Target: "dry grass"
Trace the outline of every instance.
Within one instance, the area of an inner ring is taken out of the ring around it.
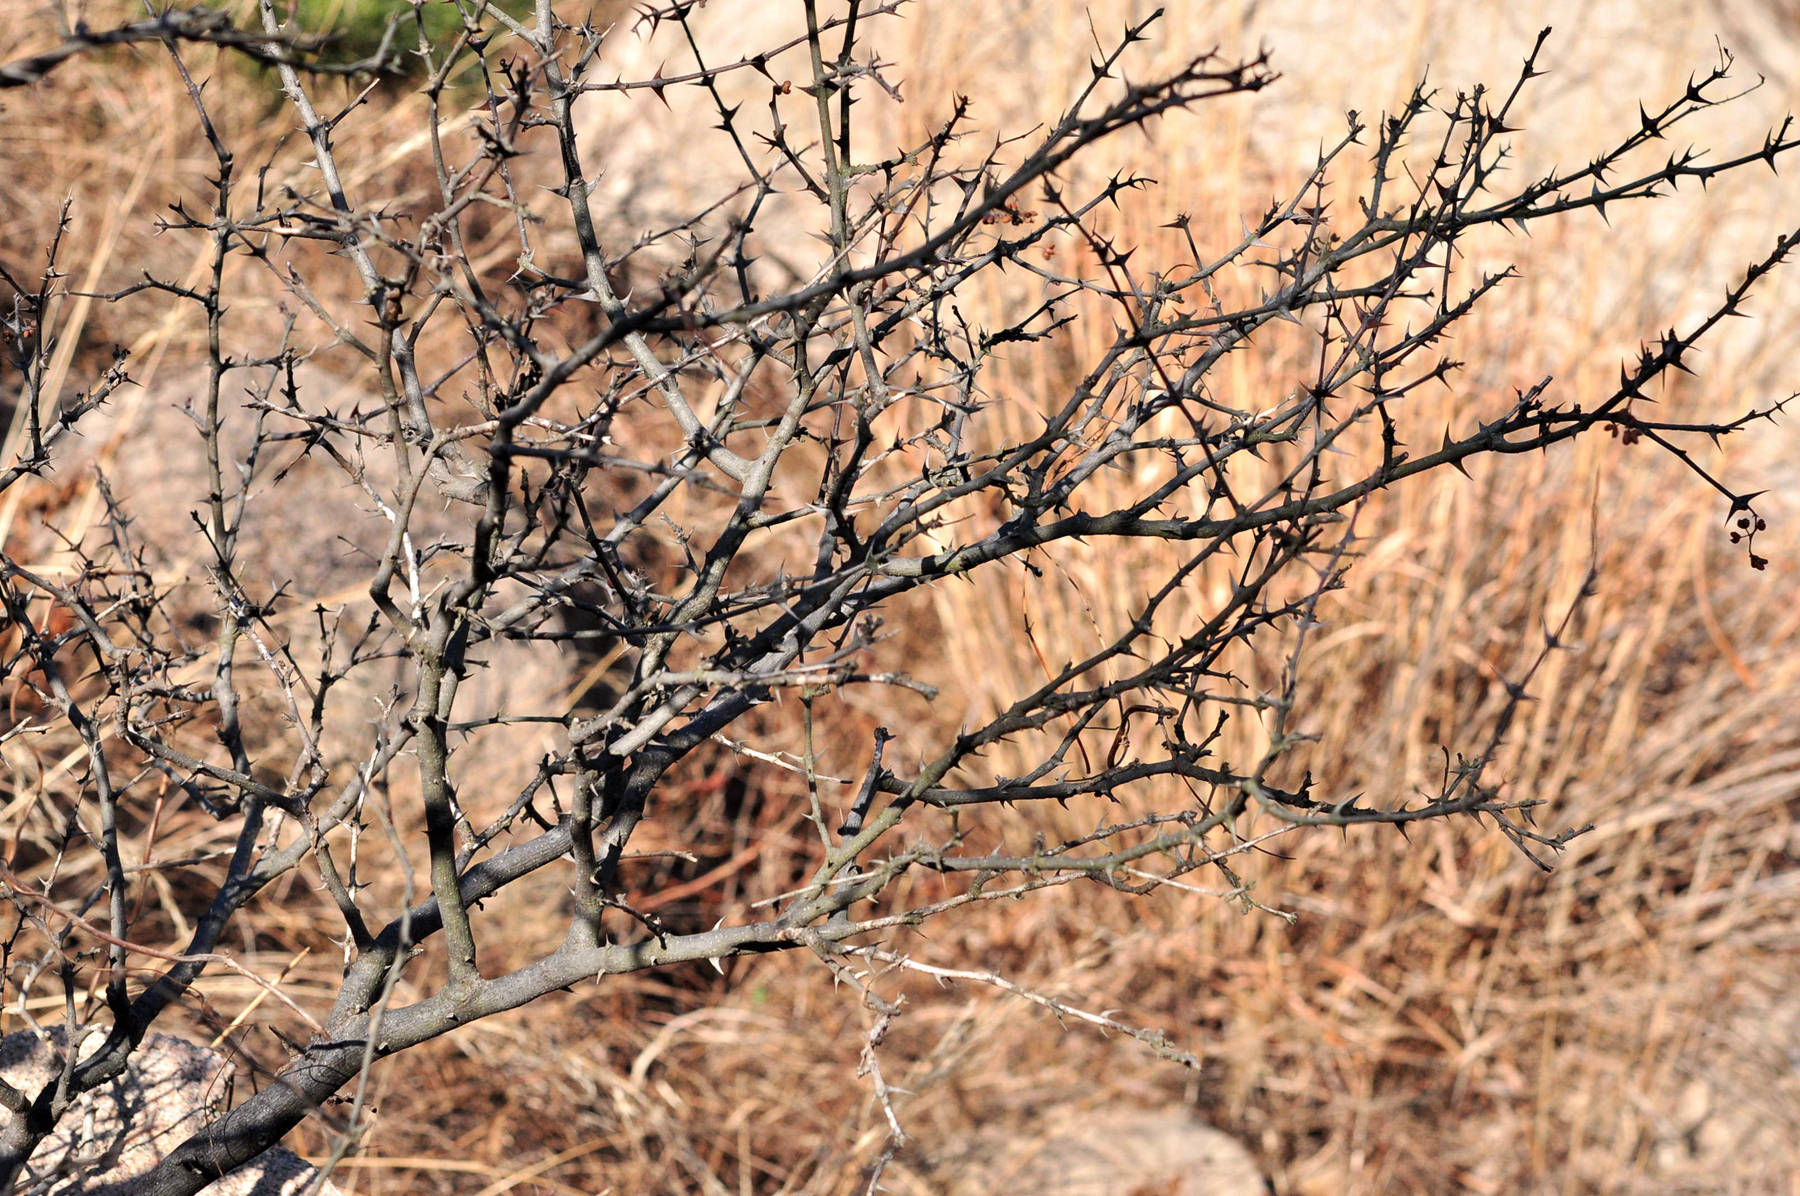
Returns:
[[[1601,588],[1578,618],[1575,650],[1552,657],[1505,760],[1516,791],[1543,798],[1546,823],[1596,825],[1547,877],[1472,826],[1287,839],[1245,871],[1259,899],[1299,914],[1297,925],[1169,890],[1139,903],[1075,887],[972,914],[909,945],[933,963],[982,967],[1165,1030],[1208,1063],[1198,1078],[983,989],[905,982],[909,1007],[881,1051],[914,1144],[887,1177],[897,1193],[950,1190],[994,1131],[1029,1138],[1053,1110],[1185,1103],[1252,1144],[1281,1192],[1778,1192],[1800,1184],[1800,1012],[1800,829],[1800,610],[1789,601],[1800,565],[1793,439],[1781,430],[1733,448],[1725,467],[1775,490],[1766,576],[1720,546],[1718,503],[1666,463],[1606,441],[1389,496],[1362,516],[1367,553],[1310,651],[1312,766],[1327,791],[1397,795],[1432,784],[1444,746],[1478,744],[1542,622],[1565,608],[1598,545]],[[354,1192],[851,1192],[884,1131],[855,1068],[864,1014],[806,959],[772,957],[613,982],[463,1030],[376,1073],[377,1128],[336,1181]],[[1164,184],[1114,218],[1121,240],[1166,246],[1172,211],[1236,236],[1239,216],[1297,177],[1349,108],[1394,103],[1426,63],[1444,86],[1505,79],[1554,4],[1366,7],[1317,0],[1247,20],[1237,5],[1171,4],[1169,51],[1270,40],[1287,81],[1115,150]],[[1527,271],[1457,343],[1469,389],[1416,414],[1419,441],[1550,372],[1577,398],[1611,382],[1619,356],[1718,292],[1796,197],[1792,184],[1775,179],[1620,217],[1614,230],[1588,218],[1509,247]],[[153,58],[70,65],[51,91],[12,95],[0,149],[0,253],[27,264],[49,230],[46,197],[74,196],[77,282],[113,286],[145,267],[181,277],[186,247],[150,235],[145,217],[198,179],[202,161],[181,97]],[[951,727],[1077,650],[1157,561],[1068,555],[1027,598],[1018,572],[939,592],[895,647],[952,690],[936,707],[897,710],[858,694],[833,710],[824,765],[848,759],[880,718]],[[1694,3],[1681,6],[1588,5],[1553,44],[1556,71],[1526,114],[1528,164],[1581,155],[1710,58],[1716,28],[1772,80],[1735,113],[1779,117],[1800,32],[1780,5]],[[1074,4],[951,5],[922,4],[884,45],[909,98],[886,133],[918,134],[964,91],[992,130],[1016,129],[1057,109],[1066,71],[1084,70],[1088,20]],[[666,802],[712,853],[691,870],[644,877],[646,892],[684,884],[664,913],[698,925],[789,882],[797,792],[786,778],[708,760]],[[1705,419],[1787,392],[1800,288],[1785,280],[1668,402]],[[131,306],[70,311],[70,364],[113,341],[135,345],[141,389],[112,420],[122,438],[195,350],[198,325]],[[334,988],[331,922],[310,893],[275,892],[239,957],[266,976],[295,962],[283,991],[316,1009]],[[611,195],[631,228],[706,192],[706,159],[658,161],[619,127]],[[95,497],[82,476],[61,475],[6,497],[8,550],[53,552],[36,519],[80,526]],[[247,981],[221,975],[188,1014],[217,1032],[252,1007],[236,1039],[250,1055],[279,1062],[278,1018]],[[17,799],[3,815],[16,845],[36,794],[55,791],[59,755],[7,750]],[[1014,363],[1001,388],[1021,419],[1067,379],[1049,354]],[[1233,360],[1239,396],[1290,386],[1303,360],[1294,352]],[[341,152],[402,197],[409,179],[403,147],[358,155],[349,125]],[[186,813],[158,828],[159,855],[208,850],[210,823]],[[713,5],[711,35],[724,47],[743,6]],[[248,104],[249,81],[222,72],[215,86]],[[618,53],[654,66],[663,49],[624,42]],[[273,299],[233,308],[244,321],[273,319]],[[409,128],[417,100],[401,96],[390,127]],[[1094,4],[1096,24],[1116,25],[1121,5]],[[174,932],[184,903],[161,892]],[[515,928],[521,956],[538,927]]]

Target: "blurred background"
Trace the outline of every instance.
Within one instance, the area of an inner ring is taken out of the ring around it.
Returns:
[[[913,983],[880,1055],[911,1142],[884,1176],[889,1192],[1002,1191],[1055,1126],[1125,1110],[1187,1110],[1244,1143],[1280,1193],[1800,1192],[1800,610],[1800,445],[1783,424],[1730,439],[1706,468],[1764,496],[1766,573],[1725,542],[1723,500],[1670,458],[1599,437],[1549,457],[1510,459],[1382,496],[1362,518],[1365,552],[1313,649],[1304,729],[1320,737],[1308,761],[1325,792],[1401,796],[1436,785],[1448,749],[1480,745],[1505,694],[1493,679],[1530,660],[1597,554],[1600,588],[1538,680],[1502,756],[1513,795],[1539,797],[1544,826],[1593,824],[1547,875],[1473,824],[1290,837],[1240,869],[1258,901],[1298,915],[1288,921],[1170,888],[1142,901],[1074,886],[938,924],[906,948],[927,963],[983,970],[1162,1031],[1206,1064],[1194,1074],[981,985]],[[866,1015],[811,958],[772,956],[618,979],[462,1029],[375,1072],[376,1128],[333,1180],[355,1193],[851,1192],[887,1131],[856,1070]],[[1750,95],[1684,130],[1719,155],[1757,149],[1800,89],[1800,5],[1787,0],[1475,4],[1175,1],[1129,69],[1143,76],[1206,49],[1271,55],[1281,81],[1108,144],[1087,170],[1129,167],[1159,180],[1110,217],[1117,241],[1172,253],[1175,214],[1220,248],[1302,179],[1354,107],[1371,121],[1426,77],[1447,96],[1478,83],[1509,89],[1540,27],[1555,26],[1538,79],[1518,106],[1518,178],[1591,157],[1730,51]],[[1451,424],[1551,374],[1562,398],[1603,397],[1640,341],[1701,314],[1800,212],[1791,176],[1761,170],[1651,204],[1546,222],[1489,248],[1522,272],[1463,326],[1453,350],[1468,366],[1420,426]],[[204,244],[157,233],[157,214],[200,189],[212,164],[167,57],[146,48],[80,58],[0,107],[0,255],[19,277],[35,277],[65,196],[72,228],[60,260],[73,288],[107,291],[150,271],[179,280],[204,264]],[[871,95],[858,112],[867,156],[925,136],[965,94],[984,137],[1017,134],[1056,116],[1086,77],[1093,47],[1149,7],[1113,2],[923,0],[867,29],[905,103]],[[855,772],[877,722],[952,731],[1043,676],[1022,623],[1054,659],[1092,638],[1092,610],[1158,562],[1069,556],[1043,585],[1006,572],[934,594],[891,647],[946,693],[933,705],[880,693],[845,696],[824,739],[825,766]],[[56,551],[44,529],[93,526],[94,464],[130,472],[137,444],[181,402],[205,343],[204,322],[169,304],[71,302],[59,311],[61,385],[78,386],[125,344],[137,382],[74,466],[0,496],[0,537],[20,560]],[[782,888],[805,791],[791,776],[721,752],[667,797],[668,847],[700,827],[719,851],[656,889],[658,907],[710,921]],[[721,194],[718,117],[692,89],[655,101],[596,96],[585,113],[608,226],[619,241]],[[1800,278],[1778,275],[1660,401],[1694,420],[1726,419],[1799,390]],[[368,203],[424,194],[418,88],[389,84],[339,129],[339,152]],[[303,1002],[328,1000],[339,963],[330,911],[310,893],[284,892],[234,951]],[[270,79],[195,51],[190,62],[245,163],[304,158]],[[795,23],[794,4],[713,0],[692,23],[712,61],[753,53]],[[989,386],[1026,417],[1035,396],[1065,388],[1107,328],[1077,329],[1057,349],[1005,361]],[[282,1059],[249,984],[224,975],[185,1013],[200,1032],[226,1026],[249,1058]],[[66,746],[28,737],[4,743],[7,836],[71,768]],[[597,6],[619,23],[601,50],[627,78],[686,68],[680,30],[634,26],[627,5]],[[284,297],[266,272],[235,260],[238,328],[280,327]],[[49,7],[0,0],[0,58],[55,42]],[[1237,395],[1289,387],[1299,351],[1228,358]],[[185,810],[163,829],[165,850],[206,850],[210,820]],[[305,19],[366,32],[369,8],[317,4]],[[162,440],[137,493],[150,497],[180,451]],[[260,525],[272,569],[296,541],[273,517]],[[521,683],[565,690],[593,662]],[[98,27],[133,11],[98,1],[80,13]],[[179,508],[150,537],[192,535]],[[497,785],[520,761],[492,760]]]

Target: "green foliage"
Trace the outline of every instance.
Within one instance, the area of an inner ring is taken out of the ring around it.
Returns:
[[[419,73],[422,64],[415,52],[421,21],[427,38],[434,47],[447,47],[463,25],[462,13],[454,0],[422,0],[416,5],[408,0],[292,0],[293,19],[304,31],[330,34],[332,39],[326,51],[327,60],[341,62],[357,61],[375,55],[391,21],[397,23],[393,45],[400,68],[410,74]],[[527,16],[533,8],[532,0],[494,0],[494,5],[519,18]],[[491,16],[482,22],[492,25]]]

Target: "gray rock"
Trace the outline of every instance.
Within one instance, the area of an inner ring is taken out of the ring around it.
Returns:
[[[1264,1196],[1268,1189],[1256,1161],[1239,1141],[1180,1110],[1113,1109],[1093,1112],[1068,1110],[1053,1115],[1044,1135],[1031,1143],[1010,1135],[988,1142],[986,1165],[969,1168],[953,1186],[958,1193],[1032,1193],[1036,1196],[1120,1196],[1127,1193],[1160,1196]]]
[[[122,1075],[81,1098],[34,1152],[15,1189],[22,1196],[130,1196],[133,1180],[145,1174],[174,1148],[217,1116],[235,1066],[220,1054],[170,1036],[150,1034],[141,1044]],[[277,1147],[263,1153],[237,1172],[204,1188],[202,1196],[342,1196],[330,1182],[317,1187],[318,1172],[293,1152]],[[61,1031],[52,1031],[46,1038],[24,1030],[0,1038],[0,1078],[32,1097],[60,1074]],[[88,1040],[96,1047],[101,1040],[97,1034]]]

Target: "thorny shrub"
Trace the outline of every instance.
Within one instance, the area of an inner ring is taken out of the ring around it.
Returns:
[[[1087,81],[1052,125],[979,147],[966,99],[918,144],[872,146],[854,106],[897,101],[900,87],[867,41],[903,4],[799,0],[791,38],[721,55],[693,34],[690,2],[642,8],[638,33],[678,32],[690,60],[632,80],[601,71],[602,29],[545,0],[530,14],[459,0],[460,35],[413,38],[428,100],[429,183],[402,204],[382,201],[340,144],[379,107],[334,80],[394,72],[401,22],[371,59],[331,67],[262,0],[260,29],[199,9],[66,36],[41,54],[0,67],[0,85],[33,86],[72,55],[126,42],[159,49],[184,84],[216,163],[208,191],[177,203],[162,229],[211,247],[194,280],[146,276],[99,299],[174,304],[205,321],[210,353],[191,417],[203,462],[195,484],[115,498],[61,573],[0,561],[10,738],[64,731],[80,759],[65,788],[43,792],[7,869],[6,999],[66,992],[71,1040],[97,1026],[105,1043],[43,1092],[0,1091],[13,1117],[0,1157],[10,1178],[81,1093],[105,1081],[209,969],[237,967],[221,946],[269,888],[296,876],[327,893],[341,922],[345,967],[330,1010],[307,1010],[259,979],[313,1028],[280,1076],[168,1156],[141,1190],[189,1194],[272,1144],[390,1055],[557,990],[645,969],[784,949],[815,953],[871,1010],[865,1067],[897,1145],[903,1134],[876,1051],[895,1008],[882,977],[911,968],[907,930],[972,905],[1087,880],[1130,896],[1209,871],[1246,904],[1233,859],[1296,829],[1470,818],[1545,864],[1575,831],[1543,831],[1489,770],[1537,666],[1502,680],[1510,699],[1482,743],[1447,747],[1441,788],[1425,796],[1324,793],[1307,772],[1299,708],[1307,642],[1358,555],[1355,515],[1372,494],[1483,459],[1546,451],[1596,431],[1671,454],[1720,495],[1729,539],[1758,570],[1756,497],[1715,478],[1695,452],[1776,413],[1697,423],[1654,405],[1652,392],[1800,241],[1784,232],[1698,320],[1651,336],[1603,402],[1570,404],[1551,377],[1523,380],[1507,399],[1471,393],[1465,422],[1422,430],[1408,408],[1422,389],[1460,385],[1448,334],[1510,277],[1492,236],[1584,211],[1611,216],[1669,190],[1775,162],[1800,145],[1790,123],[1720,156],[1662,146],[1684,120],[1735,97],[1725,55],[1582,165],[1529,178],[1507,173],[1518,99],[1541,72],[1547,29],[1508,89],[1444,93],[1421,84],[1399,110],[1369,122],[1354,111],[1301,186],[1227,238],[1171,212],[1177,254],[1153,267],[1107,235],[1106,211],[1148,172],[1084,183],[1080,166],[1098,142],[1278,82],[1269,58],[1204,54],[1144,82],[1129,67],[1155,16],[1096,43]],[[884,650],[884,627],[927,590],[1008,562],[1038,577],[1073,543],[1161,542],[1170,563],[1079,660],[1044,660],[1044,680],[938,742],[913,727],[876,730],[857,776],[824,775],[813,733],[843,693],[889,686],[947,703]],[[735,753],[800,775],[812,834],[777,887],[693,927],[658,917],[659,860],[685,846],[657,794],[690,761]],[[593,181],[606,147],[583,143],[583,97],[637,103],[647,129],[674,88],[700,88],[717,110],[717,141],[669,151],[716,155],[718,192],[669,225],[622,242]],[[52,245],[38,277],[9,272],[4,330],[16,431],[0,489],[53,469],[131,373],[125,355],[64,394],[49,391],[52,314],[73,301]],[[299,134],[244,160],[187,61],[213,46],[271,66]],[[1038,395],[1025,433],[985,382],[1008,355],[1065,352],[1082,320],[1114,330],[1065,393]],[[244,551],[248,527],[272,510],[331,522],[335,588]],[[1213,384],[1226,357],[1299,342],[1310,365],[1297,385],[1240,409]],[[150,562],[131,504],[192,510],[205,594]],[[227,859],[125,860],[176,804],[202,810],[233,838]],[[572,652],[588,675],[575,692],[496,696],[482,681]],[[500,930],[509,900],[540,906],[554,893],[561,939],[524,952]],[[284,314],[279,324],[236,314],[226,265],[244,260]],[[201,898],[181,941],[138,894],[155,880]],[[516,789],[486,793],[465,761],[476,751],[529,762]],[[1033,995],[1059,1012],[1128,1033],[1177,1062],[1193,1058],[1156,1034]],[[1003,740],[1036,761],[1017,776],[980,775],[978,757]],[[1087,802],[1091,831],[1053,836],[1045,808]],[[1027,279],[1037,298],[992,314],[995,276]],[[355,497],[348,517],[319,504],[329,484]],[[1261,748],[1242,755],[1224,729],[1246,722]],[[365,1110],[333,1113],[348,1151]],[[1556,649],[1568,612],[1552,617],[1537,662]],[[1267,686],[1233,666],[1264,661]]]

